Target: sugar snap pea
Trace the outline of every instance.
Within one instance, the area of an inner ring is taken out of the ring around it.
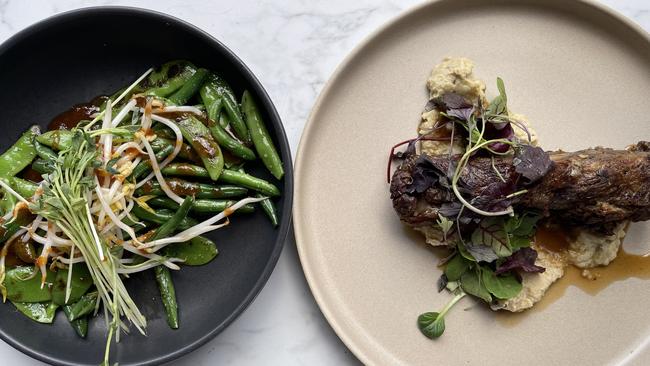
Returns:
[[[32,162],[31,167],[37,172],[41,174],[48,174],[54,171],[54,162],[51,160],[46,160],[41,158],[37,158]]]
[[[36,136],[34,136],[33,142],[36,153],[41,159],[49,161],[53,161],[57,159],[59,157],[58,156],[53,150],[46,146],[40,143],[36,140]]]
[[[169,101],[174,104],[178,105],[182,105],[186,103],[189,99],[195,95],[201,87],[209,74],[208,70],[203,68],[199,68],[183,85],[182,87],[169,97]]]
[[[77,301],[72,303],[68,305],[64,305],[63,309],[67,317],[70,322],[84,317],[94,311],[97,303],[98,295],[98,291],[93,291],[87,293],[80,297]]]
[[[22,313],[29,318],[40,323],[49,324],[53,322],[56,312],[58,305],[51,302],[22,302],[12,301],[15,307]]]
[[[40,133],[38,126],[33,126],[22,134],[18,141],[7,150],[0,156],[0,177],[7,178],[15,175],[18,173],[30,164],[36,155],[36,150],[33,141],[34,137]]]
[[[282,162],[274,145],[270,135],[262,120],[260,113],[250,93],[245,91],[242,98],[242,109],[247,126],[250,131],[253,143],[257,152],[265,166],[277,179],[281,179],[284,174]]]
[[[171,178],[165,180],[170,189],[179,196],[186,196],[190,195],[199,198],[235,198],[245,196],[248,191],[246,188],[229,185],[213,185],[205,183],[199,183],[191,182],[176,178]],[[158,196],[165,194],[160,187],[160,183],[156,181],[150,180],[135,191],[135,194],[140,196],[149,195],[154,195]]]
[[[260,205],[274,227],[278,226],[278,221],[277,211],[275,206],[271,200],[267,198],[267,199],[259,202]],[[261,198],[265,196],[259,193],[255,195],[257,198]]]
[[[206,107],[207,113],[210,120],[217,121],[222,108],[226,112],[229,117],[230,123],[236,136],[245,143],[249,144],[251,140],[250,134],[243,119],[242,114],[233,91],[224,79],[215,74],[211,74],[206,82],[201,89],[200,93],[203,103]]]
[[[145,92],[146,95],[151,95],[159,97],[167,97],[171,95],[183,86],[191,77],[196,72],[196,68],[189,62],[182,60],[167,62],[148,76],[147,83],[149,87]]]
[[[166,312],[168,325],[173,329],[178,329],[179,325],[178,320],[178,308],[175,291],[172,280],[171,273],[168,268],[161,266],[154,267],[156,282],[157,280],[158,287],[161,294],[162,302]]]
[[[35,193],[38,187],[36,183],[23,179],[16,177],[11,177],[5,180],[10,186],[15,191],[23,197],[28,198],[32,197]]]
[[[199,120],[195,116],[190,116],[176,122],[184,138],[193,148],[198,154],[209,173],[212,180],[217,180],[223,169],[224,161],[220,147],[211,135],[207,127]]]
[[[196,199],[190,208],[192,212],[203,214],[209,214],[218,213],[235,204],[237,201],[231,200]],[[151,206],[156,207],[160,207],[175,210],[179,207],[178,203],[166,197],[155,197],[146,202]],[[255,211],[254,205],[248,204],[241,207],[237,210],[237,213],[251,213]]]
[[[254,160],[256,157],[254,152],[239,141],[230,136],[221,125],[213,120],[209,120],[208,125],[210,132],[219,145],[229,151],[233,154],[246,160]]]
[[[42,134],[36,136],[36,141],[57,151],[65,150],[71,146],[72,140],[74,133],[68,130],[55,130],[53,131],[49,131]]]

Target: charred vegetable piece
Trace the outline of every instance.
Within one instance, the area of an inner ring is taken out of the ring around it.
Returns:
[[[56,130],[52,131],[49,131],[37,136],[36,137],[36,141],[42,144],[51,148],[56,151],[66,150],[71,146],[74,133],[68,130]]]
[[[223,169],[224,161],[220,147],[212,137],[209,130],[203,123],[193,116],[188,117],[177,122],[177,123],[185,140],[190,144],[200,157],[212,180],[217,180]]]
[[[171,178],[165,180],[171,190],[179,196],[194,196],[197,198],[235,198],[245,196],[248,191],[246,188],[228,185],[222,185],[218,186],[204,183],[200,183],[190,182],[175,178]],[[157,181],[149,181],[135,191],[136,195],[144,196],[145,195],[153,195],[160,196],[165,195]]]
[[[21,302],[30,303],[52,301],[52,295],[51,291],[56,274],[48,269],[45,285],[41,289],[41,277],[40,273],[34,273],[35,269],[33,267],[19,266],[7,271],[4,284],[7,291],[7,298],[13,302]]]
[[[250,93],[245,91],[242,98],[242,110],[245,118],[246,124],[250,132],[252,140],[258,155],[266,167],[277,179],[281,179],[284,174],[283,165],[269,133],[262,119],[258,109]]]
[[[246,144],[251,144],[250,134],[242,117],[241,111],[239,107],[234,93],[228,84],[219,76],[213,74],[209,76],[208,80],[203,86],[200,91],[203,103],[206,107],[209,119],[217,121],[222,108],[226,113],[236,136]],[[227,126],[221,126],[224,128]]]
[[[200,68],[184,83],[182,87],[169,97],[169,101],[174,104],[179,105],[183,105],[191,98],[196,94],[201,87],[208,76],[209,72],[207,69]]]
[[[6,178],[14,176],[30,164],[36,155],[36,150],[33,141],[34,137],[40,133],[38,126],[32,126],[29,130],[22,134],[18,141],[0,156],[0,177]]]
[[[259,203],[263,210],[271,222],[271,224],[275,227],[279,226],[278,225],[278,221],[277,210],[275,206],[271,200],[269,199],[265,199],[267,200],[260,201]],[[254,197],[260,198],[265,197],[261,194],[259,193]]]
[[[35,216],[34,216],[23,202],[19,202],[14,209],[14,215],[11,220],[7,222],[0,225],[0,243],[3,243],[7,240],[13,235],[22,227],[27,225],[32,222]]]
[[[210,214],[222,212],[224,210],[228,207],[233,205],[237,202],[233,200],[222,200],[196,199],[191,208],[192,212],[203,214]],[[179,207],[178,203],[166,197],[155,197],[146,202],[151,206],[167,208],[168,209],[177,210]],[[249,213],[254,212],[255,209],[253,205],[248,204],[243,206],[236,211],[236,213]]]
[[[173,244],[166,247],[164,251],[166,256],[176,258],[184,259],[183,264],[187,265],[196,266],[207,264],[211,261],[218,255],[218,251],[214,242],[207,238],[199,236],[192,239],[188,242]]]
[[[51,324],[53,321],[56,314],[56,311],[59,305],[57,305],[51,302],[38,303],[30,302],[18,302],[12,301],[15,307],[22,313],[29,318],[35,321],[40,323]]]
[[[38,257],[38,256],[31,241],[24,242],[21,240],[14,240],[11,244],[14,252],[17,257],[22,261],[26,263],[35,263]]]
[[[71,289],[69,298],[67,302],[65,301],[66,289],[68,278],[68,269],[58,269],[52,290],[52,300],[55,304],[62,305],[73,303],[79,300],[88,290],[93,285],[93,281],[89,271],[86,265],[82,263],[77,263],[72,266]]]

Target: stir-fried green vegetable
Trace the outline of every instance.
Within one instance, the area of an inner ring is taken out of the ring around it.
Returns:
[[[107,365],[112,339],[133,326],[144,335],[148,323],[124,283],[129,275],[153,269],[170,328],[178,328],[180,322],[172,272],[184,265],[203,265],[213,260],[218,252],[215,243],[202,235],[227,225],[232,213],[254,213],[258,201],[275,226],[278,218],[270,201],[281,194],[276,184],[238,170],[223,169],[256,162],[256,156],[250,148],[251,136],[232,89],[223,78],[206,69],[196,67],[186,60],[168,62],[156,70],[150,69],[133,83],[97,104],[94,115],[67,130],[40,132],[38,127],[29,128],[0,158],[0,293],[14,304],[19,311],[37,322],[51,323],[58,308],[62,309],[71,325],[80,337],[86,337],[89,323],[97,313],[104,314],[108,332],[104,361]],[[221,113],[228,123],[219,126]]]

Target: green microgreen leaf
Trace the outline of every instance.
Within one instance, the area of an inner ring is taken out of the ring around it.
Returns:
[[[482,282],[487,290],[495,297],[501,299],[509,299],[518,295],[522,288],[522,284],[517,279],[514,275],[510,274],[502,275],[497,275],[488,267],[481,267],[481,276]]]

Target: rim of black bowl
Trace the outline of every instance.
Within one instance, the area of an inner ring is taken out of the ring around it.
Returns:
[[[131,14],[135,13],[173,23],[177,26],[185,29],[210,42],[223,53],[224,57],[233,63],[238,71],[246,80],[259,98],[264,108],[268,112],[273,128],[277,135],[279,148],[285,167],[283,198],[286,202],[287,209],[282,213],[278,234],[273,251],[260,277],[244,300],[226,320],[191,344],[162,356],[145,361],[140,365],[151,365],[169,362],[190,353],[215,337],[232,323],[255,299],[265,285],[274,269],[280,256],[291,226],[291,217],[293,194],[293,171],[292,160],[289,145],[281,119],[267,92],[256,77],[240,58],[221,42],[203,30],[179,18],[160,12],[143,8],[123,6],[98,6],[81,8],[67,11],[51,16],[35,23],[16,33],[0,45],[0,58],[7,51],[27,37],[35,33],[40,32],[55,24],[68,21],[72,21],[81,16],[89,14],[116,13]],[[44,362],[60,365],[71,365],[33,349],[24,346],[15,340],[8,334],[0,330],[0,338],[16,349],[29,356]]]

